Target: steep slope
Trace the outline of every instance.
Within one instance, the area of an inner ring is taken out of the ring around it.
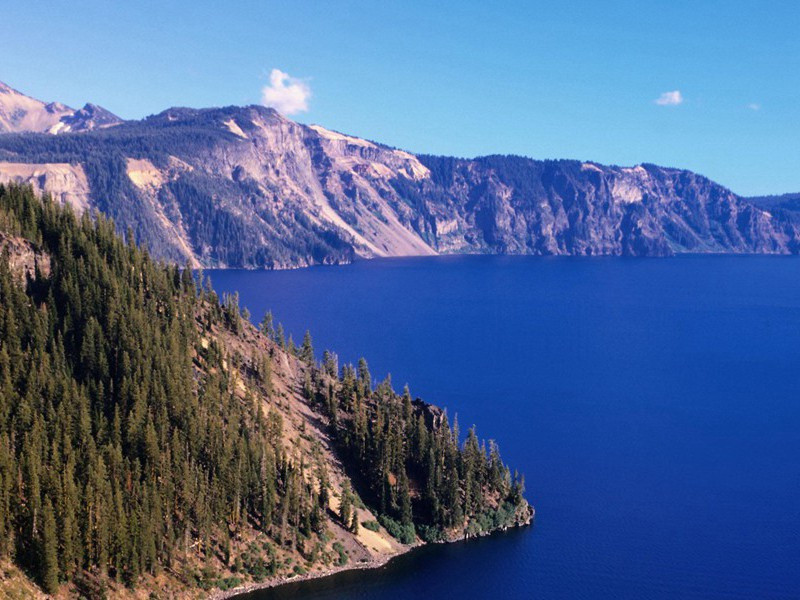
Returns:
[[[0,82],[0,133],[17,132],[48,132],[59,124],[62,118],[70,116],[74,113],[74,110],[62,104],[54,102],[50,103],[45,103],[27,96]]]
[[[87,104],[79,111],[57,102],[46,103],[23,94],[0,81],[0,133],[12,133],[27,132],[56,134],[61,133],[83,131],[112,126],[120,123],[122,120],[103,108],[92,104]]]
[[[203,109],[173,108],[140,121],[59,136],[0,135],[0,181],[28,182],[83,210],[93,207],[113,217],[123,231],[128,229],[158,257],[196,266],[278,268],[350,262],[355,258],[463,253],[545,254],[662,256],[681,252],[800,253],[800,226],[784,213],[774,213],[747,203],[725,188],[692,172],[647,165],[626,168],[574,161],[540,161],[514,156],[493,156],[468,159],[415,155],[320,127],[300,125],[267,108],[252,106]],[[92,118],[103,121],[103,112],[95,109]],[[66,118],[58,123],[74,128]]]
[[[800,193],[743,198],[745,201],[767,214],[776,227],[785,231],[794,232],[794,242],[789,242],[792,252],[797,254],[797,238],[800,237]]]
[[[743,201],[731,192],[706,178],[688,171],[641,165],[631,168],[612,167],[575,161],[538,161],[514,156],[492,156],[470,160],[430,157],[420,157],[433,174],[430,182],[424,182],[415,189],[403,188],[404,196],[414,199],[430,217],[430,234],[436,237],[440,250],[450,252],[482,251],[517,254],[631,255],[657,256],[683,252],[783,253],[798,252],[797,230],[780,223],[774,224],[769,214]]]
[[[80,218],[50,201],[38,202],[29,188],[0,186],[0,597],[33,589],[23,572],[46,592],[66,597],[198,597],[212,590],[272,584],[352,568],[375,566],[426,541],[446,541],[531,522],[532,510],[523,497],[523,481],[512,478],[492,444],[488,453],[471,431],[463,445],[440,409],[393,391],[387,381],[374,387],[365,363],[339,369],[331,352],[318,364],[309,336],[300,349],[290,346],[266,319],[260,332],[245,319],[234,297],[218,298],[208,284],[199,288],[190,271],[153,262],[148,255],[115,234],[112,222]]]
[[[90,186],[84,169],[81,164],[58,163],[28,163],[0,162],[0,183],[24,184],[30,185],[38,195],[46,193],[62,204],[71,206],[79,215],[90,207]]]
[[[39,163],[79,165],[86,172],[91,190],[90,205],[115,218],[122,227],[129,228],[158,256],[195,265],[281,268],[313,264],[351,262],[355,256],[432,255],[436,252],[407,225],[414,214],[402,202],[389,181],[400,176],[412,182],[427,175],[427,170],[410,154],[290,121],[269,108],[255,107],[198,110],[174,108],[140,122],[128,122],[111,129],[60,136],[0,136],[0,181],[26,181],[18,173],[38,171]],[[41,188],[51,193],[64,192],[44,181]]]

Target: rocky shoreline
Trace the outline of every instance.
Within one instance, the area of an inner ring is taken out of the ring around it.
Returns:
[[[292,583],[298,583],[328,577],[343,572],[360,570],[377,569],[386,565],[394,559],[429,544],[428,542],[420,542],[415,544],[406,546],[396,553],[358,563],[334,567],[327,570],[289,577],[280,577],[272,580],[259,583],[251,583],[229,590],[213,593],[209,596],[209,600],[226,600],[239,597],[260,590],[273,588]],[[474,536],[455,537],[438,543],[453,543],[470,539],[476,537],[485,537],[501,531],[507,531],[510,527],[506,526],[501,528],[484,532]],[[535,518],[535,509],[528,504],[527,516],[519,520],[511,527],[516,528],[530,526]]]

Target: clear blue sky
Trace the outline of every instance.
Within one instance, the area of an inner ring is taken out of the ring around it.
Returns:
[[[259,103],[274,67],[303,80],[312,92],[307,111],[292,117],[418,152],[471,156],[492,153],[514,153],[539,158],[573,158],[625,165],[647,162],[692,169],[711,177],[742,194],[800,192],[800,1],[751,1],[489,2],[453,1],[277,2],[167,1],[151,2],[6,0],[0,37],[0,80],[38,98],[79,105],[92,100],[125,118],[139,118],[173,105],[200,106]],[[656,104],[663,93],[680,91],[681,104]]]

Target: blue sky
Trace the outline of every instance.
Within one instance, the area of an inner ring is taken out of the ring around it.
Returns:
[[[647,162],[692,169],[709,176],[741,194],[800,192],[800,1],[781,1],[497,2],[404,2],[262,1],[59,2],[28,0],[4,2],[0,47],[0,79],[31,96],[78,106],[91,100],[126,118],[138,118],[174,105],[197,107],[261,102],[273,68],[291,76],[278,85],[297,85],[293,103],[282,105],[287,109],[308,108],[292,117],[418,152],[467,156],[510,152],[538,158],[571,158],[626,165]],[[269,96],[280,100],[283,89]]]

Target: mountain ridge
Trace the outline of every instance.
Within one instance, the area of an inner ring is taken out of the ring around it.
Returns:
[[[158,257],[199,267],[289,268],[317,264],[343,264],[359,258],[460,253],[666,256],[686,252],[791,254],[800,252],[800,225],[785,211],[759,208],[705,177],[686,170],[665,168],[645,163],[631,167],[606,166],[592,161],[540,160],[516,156],[493,155],[468,159],[415,154],[314,125],[299,124],[270,108],[252,105],[201,109],[174,107],[143,119],[50,137],[23,133],[0,135],[0,182],[28,183],[73,205],[79,212],[96,209],[113,217],[122,231],[128,229]]]
[[[800,193],[788,193],[784,194],[749,197],[745,198],[746,201],[766,211],[771,211],[780,210],[798,214],[800,217]]]
[[[102,107],[89,103],[77,110],[59,102],[44,102],[26,95],[0,81],[0,133],[41,133],[54,134],[83,131],[113,126],[123,122],[120,118]]]

